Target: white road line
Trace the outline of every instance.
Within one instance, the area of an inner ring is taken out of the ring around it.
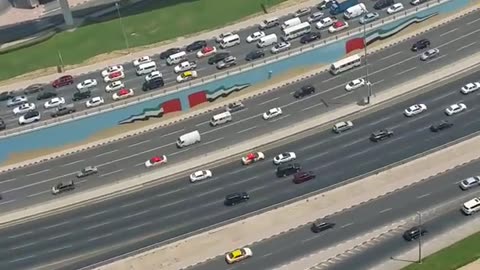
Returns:
[[[145,202],[146,199],[142,199],[142,200],[135,201],[130,203],[124,204],[123,204],[119,207],[123,208],[128,207],[139,204]]]
[[[8,179],[6,180],[0,181],[0,184],[14,181],[17,179],[15,178],[10,178],[12,179]]]
[[[45,229],[45,230],[57,227],[70,223],[70,221],[66,221],[59,223],[55,223],[55,224],[43,227],[40,229]]]
[[[170,156],[175,156],[176,155],[190,150],[190,148],[186,148],[186,149],[181,150],[170,154]],[[143,162],[142,164],[144,164]]]
[[[353,222],[351,223],[346,224],[342,226],[341,227],[341,228],[345,228],[354,224]]]
[[[386,209],[382,210],[378,213],[384,213],[392,210],[392,208],[388,208]]]
[[[201,133],[203,134],[207,134],[215,132],[217,132],[222,129],[228,128],[229,127],[249,120],[257,117],[261,117],[262,115],[263,114],[259,114],[244,118],[240,120],[232,122],[233,123],[223,125],[214,129],[212,129],[208,131]]]
[[[51,253],[66,249],[70,248],[73,246],[71,245],[67,245],[57,248],[51,249],[46,251],[46,253]]]
[[[304,111],[311,109],[315,107],[325,105],[322,103],[317,103],[317,104],[307,107],[301,110]]]
[[[253,126],[251,127],[237,132],[237,134],[240,134],[254,129],[258,127],[257,126]]]
[[[68,163],[61,165],[60,166],[60,167],[64,167],[78,163],[85,161],[82,159],[83,160],[79,160]]]
[[[281,97],[277,97],[260,103],[257,105],[263,105],[274,101],[279,99]]]
[[[381,60],[385,60],[392,57],[404,52],[400,51],[389,55],[382,58],[379,59]]]
[[[132,214],[121,217],[121,219],[127,219],[137,216],[148,213],[149,212],[151,211],[148,209],[146,210]]]
[[[29,231],[25,232],[18,234],[8,236],[9,239],[13,239],[27,235],[31,234],[34,232],[32,231]]]
[[[24,244],[10,248],[12,250],[21,249],[26,247],[31,246],[37,243],[38,242],[30,242],[25,244]]]
[[[268,121],[271,122],[275,122],[286,118],[290,116],[290,114],[288,114],[277,118],[273,118],[275,119]]]
[[[226,174],[229,175],[236,174],[243,171],[248,169],[248,165],[244,165],[244,167],[240,169],[235,170],[228,173]]]
[[[372,122],[371,122],[366,126],[371,126],[376,125],[380,123],[390,119],[396,116],[393,114],[388,116],[387,116],[379,119],[379,120]]]
[[[100,239],[111,236],[112,234],[113,233],[109,233],[96,237],[88,238],[87,241],[88,242],[94,241]]]
[[[447,56],[449,54],[442,54],[444,55],[440,55],[440,56],[433,59],[427,62],[430,63],[431,63],[439,60]]]
[[[267,257],[273,254],[274,253],[268,253],[266,254],[265,254],[261,257]]]
[[[183,127],[182,129],[171,132],[163,135],[160,137],[166,137],[177,133],[185,131],[185,130]]]
[[[135,167],[140,166],[145,164],[145,162],[142,162],[134,165]]]
[[[402,71],[396,74],[395,76],[398,76],[408,72],[416,69],[418,67],[412,67],[412,68]]]
[[[118,149],[116,149],[111,151],[105,152],[100,154],[95,156],[95,157],[99,157],[113,153],[118,151]]]
[[[217,187],[219,188],[212,189],[206,192],[196,194],[195,197],[201,197],[209,194],[214,193],[218,191],[223,190],[223,187]]]
[[[88,219],[89,218],[94,217],[98,215],[101,215],[108,212],[108,210],[102,210],[104,211],[95,212],[95,213],[83,216],[82,218]]]
[[[12,200],[4,201],[0,203],[0,205],[2,205],[14,202],[15,201],[13,198]]]
[[[208,124],[211,122],[209,121],[205,121],[200,123],[199,123],[195,125],[197,127]]]
[[[436,98],[430,99],[430,103],[431,102],[443,99],[451,95],[458,94],[458,92],[454,91],[451,91],[447,92],[447,93],[443,95],[438,96],[434,97]]]
[[[247,178],[237,181],[236,181],[230,185],[235,185],[247,182],[258,178],[259,176],[258,175],[251,177]]]
[[[33,197],[47,193],[51,192],[49,191],[51,190],[45,190],[47,191],[43,191],[28,195],[27,197]]]
[[[37,185],[48,182],[64,177],[69,176],[75,174],[76,174],[76,172],[72,172],[74,173],[71,173],[55,177],[40,181],[32,183],[27,185],[14,188],[13,189],[5,190],[2,192],[6,193],[14,191],[23,189],[29,187]]]
[[[219,138],[218,138],[214,140],[206,142],[205,142],[201,145],[206,145],[217,142],[218,141],[222,140],[225,138],[223,137]]]
[[[426,197],[430,195],[430,193],[426,193],[426,194],[421,195],[416,198],[419,199]]]
[[[72,234],[72,232],[67,232],[69,233],[66,233],[58,235],[52,236],[54,237],[47,238],[47,240],[53,240],[55,239],[64,237]]]
[[[475,42],[471,42],[473,43],[468,44],[457,49],[457,51],[460,51],[473,45],[477,43]]]
[[[84,228],[84,230],[89,230],[97,228],[103,226],[110,224],[113,221],[108,221],[100,223]]]
[[[323,152],[319,154],[311,156],[305,159],[306,161],[310,161],[311,160],[316,159],[329,153],[328,151],[324,152]]]
[[[180,188],[178,189],[172,190],[165,193],[160,193],[155,195],[155,197],[160,197],[168,195],[184,190],[184,188]]]
[[[143,151],[127,156],[117,159],[113,160],[97,165],[97,167],[102,167],[116,162],[128,159],[132,157],[138,156],[149,152],[152,152],[159,149],[176,144],[177,143],[173,142],[168,144],[167,144],[156,147]]]
[[[103,177],[116,173],[123,171],[125,169],[120,169],[118,170],[117,170],[103,174],[99,175],[99,177]]]
[[[371,84],[372,86],[375,85],[382,83],[382,82],[386,80],[383,79],[381,80],[380,80]]]
[[[373,71],[375,72],[370,73],[370,75],[374,75],[374,74],[382,72],[386,70],[402,64],[403,63],[416,58],[419,56],[417,55],[407,58],[404,60],[397,62],[396,63],[380,69]]]
[[[129,149],[131,147],[133,147],[146,143],[151,141],[149,140],[146,140],[132,144],[128,145]]]
[[[43,170],[32,173],[25,175],[25,176],[29,177],[27,176],[31,176],[39,174],[46,172],[47,172],[51,169],[47,169]]]
[[[150,221],[134,226],[129,227],[125,230],[132,230],[146,226],[152,224],[152,222]]]
[[[336,79],[341,77],[343,75],[336,75],[338,76],[334,76],[330,78],[323,81],[321,82],[323,83]]]
[[[476,19],[465,24],[469,25],[474,23],[478,21],[480,21],[480,18]]]
[[[469,33],[456,38],[448,41],[449,42],[446,42],[438,46],[437,48],[440,48],[452,43],[453,43],[459,40],[469,36],[475,34],[480,31],[480,29],[477,29],[477,30],[469,32]]]
[[[352,92],[347,92],[343,94],[333,98],[333,100],[339,99],[345,97],[346,96],[354,93],[354,91],[350,91]]]
[[[449,34],[454,32],[458,30],[458,28],[454,28],[454,29],[448,31],[441,34],[440,33],[440,37],[442,37]]]
[[[347,144],[343,144],[339,147],[342,148],[346,148],[352,145],[356,144],[360,142],[363,142],[367,140],[366,138],[360,138],[358,139],[353,141]]]
[[[21,261],[22,261],[36,257],[34,256],[36,255],[32,255],[23,257],[13,260],[9,261],[9,263],[15,263]]]

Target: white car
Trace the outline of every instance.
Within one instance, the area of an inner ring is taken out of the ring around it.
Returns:
[[[324,13],[322,12],[316,12],[312,14],[307,18],[309,19],[307,19],[309,23],[313,23],[321,20],[321,19],[324,15]]]
[[[201,50],[197,52],[196,56],[199,58],[207,57],[212,55],[216,53],[217,52],[217,48],[214,46],[207,46],[201,49]]]
[[[292,161],[296,159],[296,154],[293,152],[287,152],[280,154],[275,157],[274,156],[273,162],[276,166],[277,165],[288,162]]]
[[[112,99],[114,100],[118,100],[123,99],[134,96],[134,92],[133,89],[122,89],[112,95]]]
[[[102,97],[96,96],[98,97],[94,97],[87,101],[85,104],[87,108],[90,108],[99,106],[105,103],[104,99]]]
[[[425,61],[426,61],[433,58],[437,57],[439,54],[439,49],[435,48],[431,48],[433,49],[430,49],[421,54],[420,59],[420,60]]]
[[[77,84],[76,88],[79,90],[87,89],[98,86],[97,85],[97,80],[95,79],[87,79],[82,82]]]
[[[196,62],[194,61],[186,61],[182,62],[174,67],[174,72],[177,73],[183,72],[195,69],[197,66]]]
[[[284,42],[286,41],[275,44],[271,49],[271,53],[275,54],[278,53],[285,51],[290,49],[291,45],[289,42]]]
[[[466,94],[467,94],[471,93],[480,89],[480,82],[472,82],[474,83],[469,83],[462,87],[461,92],[461,93]]]
[[[120,80],[125,78],[125,73],[122,71],[119,71],[111,73],[109,75],[104,77],[104,82],[107,83]]]
[[[451,105],[447,108],[446,107],[445,113],[449,116],[456,114],[457,114],[466,110],[467,108],[467,106],[463,103],[459,103]]]
[[[402,3],[396,3],[394,4],[387,9],[387,13],[389,14],[393,14],[398,12],[404,9],[404,7]]]
[[[263,116],[262,116],[264,120],[268,120],[276,117],[282,115],[282,109],[279,107],[275,108],[273,108],[263,114]]]
[[[167,157],[164,155],[160,156],[155,156],[151,158],[144,163],[147,168],[159,165],[166,163],[167,163]]]
[[[359,78],[354,80],[353,80],[346,85],[345,87],[346,91],[351,91],[361,87],[365,85],[366,83],[365,79],[361,78]]]
[[[101,77],[105,77],[111,74],[112,73],[120,71],[123,71],[123,66],[121,65],[116,65],[114,66],[110,66],[106,68],[106,69],[102,71],[101,75],[103,76]]]
[[[347,131],[353,128],[354,126],[353,122],[351,121],[342,121],[335,124],[332,129],[335,133],[339,134],[343,132]]]
[[[209,170],[203,170],[199,171],[195,171],[197,172],[191,174],[190,177],[190,182],[194,183],[195,182],[204,180],[212,177],[212,172]]]
[[[231,36],[234,34],[231,32],[226,32],[221,34],[216,38],[216,42],[219,43],[225,38],[229,36]]]
[[[59,107],[61,105],[65,104],[65,99],[62,97],[55,97],[49,100],[44,103],[44,108],[46,109]]]
[[[320,20],[320,21],[316,23],[316,28],[318,29],[322,29],[331,26],[337,20],[335,19],[330,17],[326,17],[321,19]]]
[[[251,152],[241,158],[241,159],[243,165],[248,165],[256,162],[265,159],[265,156],[263,152]]]
[[[24,114],[29,111],[35,110],[36,109],[36,105],[33,103],[25,103],[21,105],[14,108],[13,111],[13,112],[15,115]]]
[[[256,31],[258,32],[255,32],[250,35],[246,38],[246,42],[249,43],[255,42],[256,41],[266,36],[265,32],[261,31]]]
[[[333,25],[329,27],[328,31],[331,33],[337,32],[347,28],[349,27],[349,24],[345,21],[336,21]]]
[[[37,111],[30,111],[25,114],[19,117],[18,121],[19,125],[22,125],[32,123],[40,120],[41,118],[41,116],[39,112]]]
[[[187,71],[185,72],[184,72],[178,76],[177,75],[176,81],[179,83],[194,79],[195,77],[196,79],[198,75],[196,71]]]
[[[405,109],[404,114],[405,116],[409,117],[417,115],[427,110],[427,106],[424,104],[416,104],[409,107],[410,108]]]
[[[158,78],[163,76],[161,72],[159,71],[154,71],[149,74],[145,76],[145,81],[147,81],[147,82],[153,79]]]
[[[150,62],[153,60],[148,56],[144,56],[142,57],[141,57],[133,61],[133,65],[136,67],[144,63]]]
[[[110,92],[120,89],[125,87],[125,86],[123,82],[119,80],[112,82],[107,85],[105,89],[105,90],[107,93]]]

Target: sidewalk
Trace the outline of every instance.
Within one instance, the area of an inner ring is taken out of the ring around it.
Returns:
[[[458,270],[479,270],[480,268],[480,259],[478,260],[473,262],[457,269]]]

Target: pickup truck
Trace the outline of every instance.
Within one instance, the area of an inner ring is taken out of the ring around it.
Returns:
[[[56,108],[54,112],[52,113],[51,114],[52,119],[53,118],[62,116],[76,112],[74,104],[67,104]]]
[[[197,63],[194,61],[185,61],[181,63],[174,68],[175,73],[178,73],[195,69],[197,67]]]

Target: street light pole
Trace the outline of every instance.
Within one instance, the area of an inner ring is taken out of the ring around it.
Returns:
[[[418,225],[420,232],[419,231],[418,248],[418,263],[421,264],[422,262],[422,227],[422,216],[421,212],[417,212],[418,218]]]
[[[125,43],[127,51],[129,50],[129,45],[125,29],[121,15],[119,7],[118,2],[116,2],[115,5],[117,12],[118,16],[121,26],[122,31],[124,38]]]
[[[366,24],[363,24],[363,35],[364,47],[365,65],[365,72],[366,70],[365,78],[367,86],[368,91],[366,103],[369,104],[371,103],[372,93],[372,86],[369,80],[369,73],[367,57],[367,49],[366,30]]]

